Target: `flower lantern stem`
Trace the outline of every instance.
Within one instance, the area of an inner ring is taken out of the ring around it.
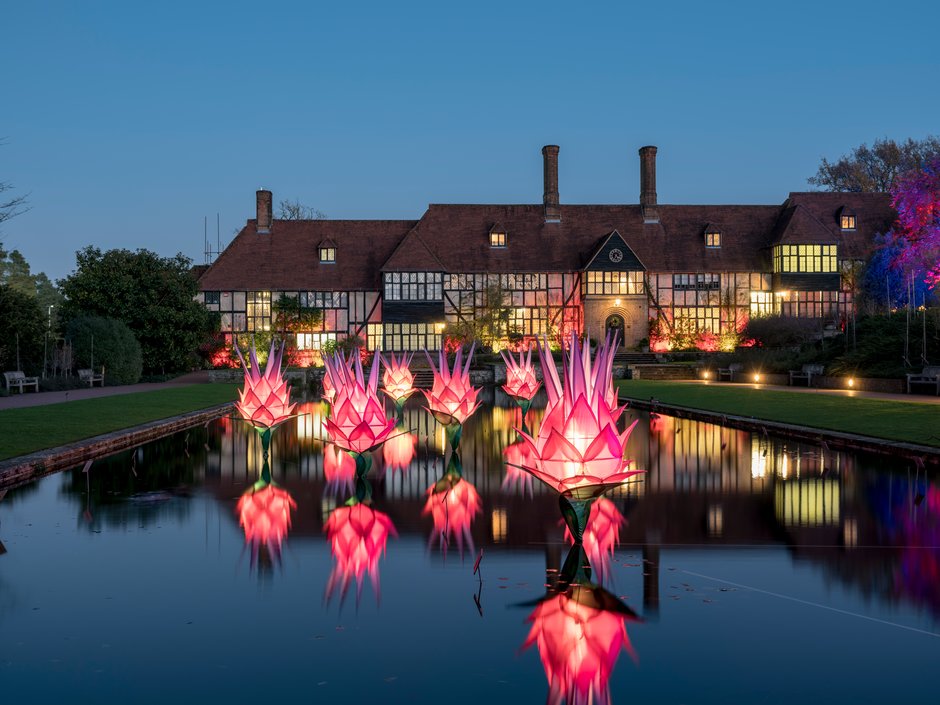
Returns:
[[[526,416],[532,404],[532,400],[530,399],[515,398],[515,401],[520,408],[521,412],[521,429],[523,433],[529,433],[529,430],[526,425]]]
[[[404,421],[404,407],[407,401],[407,397],[403,397],[398,399],[394,402],[397,426],[403,425]]]
[[[576,546],[582,544],[583,536],[595,498],[583,499],[579,499],[561,494],[559,497],[559,505],[565,522],[572,536]]]
[[[347,451],[352,458],[354,459],[356,467],[355,473],[356,475],[357,483],[361,480],[365,480],[366,476],[371,468],[372,464],[372,459],[371,455],[352,451]]]
[[[353,506],[358,503],[370,503],[372,499],[372,486],[368,479],[357,475],[355,486],[355,496],[346,502],[347,506]]]
[[[446,437],[449,445],[454,453],[457,453],[462,434],[462,424],[458,423],[453,423],[445,426]]]
[[[258,431],[260,435],[262,446],[263,463],[266,465],[269,457],[269,453],[272,433],[272,429],[268,427],[260,428],[259,426]]]

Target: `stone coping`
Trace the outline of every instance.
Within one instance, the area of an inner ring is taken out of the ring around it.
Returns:
[[[835,448],[870,452],[904,458],[912,461],[919,466],[930,464],[940,467],[940,448],[831,430],[728,414],[628,397],[620,392],[619,399],[629,402],[630,408],[659,412],[678,417],[764,433],[773,433],[817,444],[824,443]]]
[[[0,489],[5,490],[17,487],[58,471],[129,449],[191,427],[206,423],[226,414],[233,408],[232,402],[196,411],[85,439],[69,444],[13,458],[0,462]]]

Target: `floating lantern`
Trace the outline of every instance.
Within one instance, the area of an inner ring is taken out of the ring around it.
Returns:
[[[472,347],[464,366],[462,358],[462,350],[457,350],[453,371],[449,370],[444,352],[439,351],[439,367],[435,366],[430,354],[426,353],[434,375],[432,391],[422,390],[427,400],[427,409],[439,423],[445,426],[448,442],[455,452],[459,445],[463,423],[474,413],[481,403],[477,399],[480,390],[469,383],[469,369],[473,352]]]

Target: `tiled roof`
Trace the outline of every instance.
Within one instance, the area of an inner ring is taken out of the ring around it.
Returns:
[[[256,234],[256,221],[250,220],[198,282],[200,290],[378,290],[380,286],[380,269],[407,232],[415,225],[415,221],[335,220],[274,220],[269,234]],[[319,263],[318,245],[327,239],[336,245],[336,262],[332,265]]]
[[[617,231],[648,271],[704,272],[711,271],[770,271],[770,246],[775,242],[839,242],[842,256],[864,257],[876,234],[888,230],[895,216],[887,194],[812,193],[792,193],[783,205],[658,205],[660,223],[644,225],[640,205],[561,205],[561,223],[545,223],[543,205],[430,205],[420,221],[274,221],[270,235],[256,235],[254,220],[247,225],[200,280],[201,290],[302,289],[379,290],[381,271],[515,272],[580,270],[612,231]],[[316,247],[326,239],[337,243],[337,263],[320,265]],[[856,211],[856,231],[841,231],[836,217],[843,205]],[[721,228],[721,248],[705,248],[704,232],[709,224]],[[496,223],[506,232],[506,247],[491,248],[489,234]]]

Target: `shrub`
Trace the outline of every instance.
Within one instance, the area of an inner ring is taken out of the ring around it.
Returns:
[[[92,316],[81,316],[71,319],[66,330],[66,337],[71,340],[75,367],[100,369],[104,365],[107,383],[132,384],[139,381],[143,367],[141,347],[131,331],[123,322],[115,319]]]
[[[0,284],[0,366],[2,371],[22,370],[28,375],[37,375],[42,370],[44,346],[43,337],[47,328],[46,319],[35,298],[21,292],[5,284]],[[19,339],[19,369],[17,365],[17,335]]]
[[[814,319],[798,318],[777,315],[752,318],[747,322],[743,337],[755,339],[761,347],[773,349],[790,348],[796,348],[817,338],[821,328],[820,322]]]

